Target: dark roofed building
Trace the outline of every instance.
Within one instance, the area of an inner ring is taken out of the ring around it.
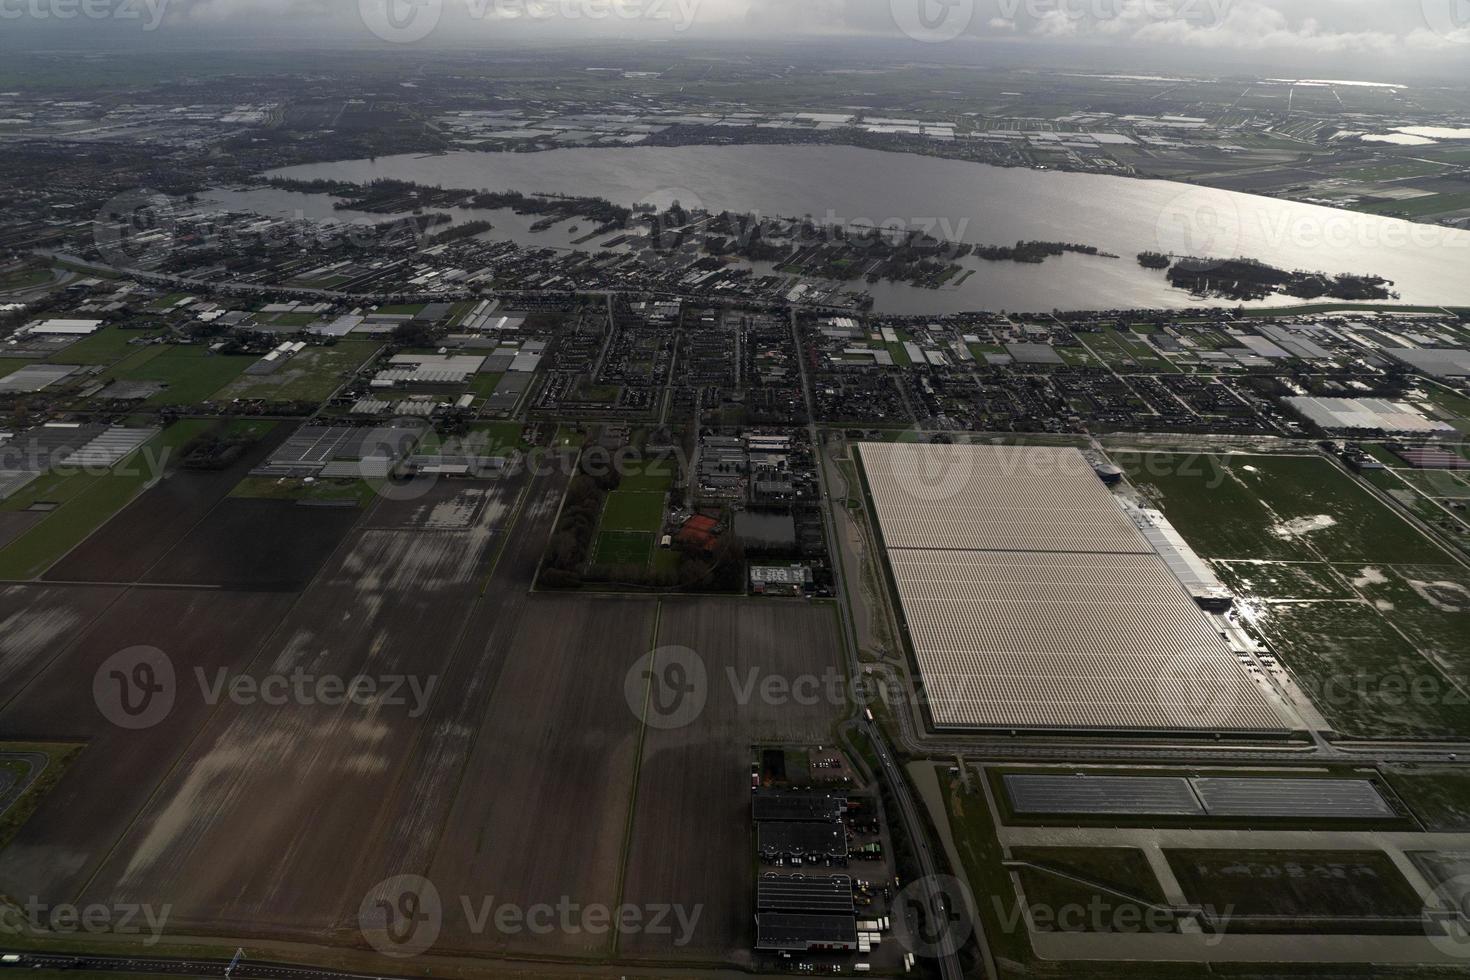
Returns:
[[[845,862],[848,852],[845,828],[839,823],[781,821],[765,820],[757,824],[758,847],[761,856],[767,860],[784,859]]]
[[[823,915],[772,913],[761,913],[756,916],[757,926],[756,949],[772,951],[805,952],[819,950],[855,950],[857,946],[856,922],[852,915]]]
[[[752,797],[752,811],[754,820],[834,822],[840,821],[847,810],[847,798],[843,795],[815,792],[786,792],[778,790],[757,790]]]

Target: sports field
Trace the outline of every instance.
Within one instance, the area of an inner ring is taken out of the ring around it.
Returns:
[[[594,565],[631,565],[646,566],[653,546],[654,534],[635,531],[603,531],[598,536],[592,561]]]

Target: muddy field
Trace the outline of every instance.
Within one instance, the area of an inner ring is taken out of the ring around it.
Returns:
[[[0,587],[0,707],[18,697],[25,688],[26,682],[52,658],[60,654],[70,640],[80,633],[107,605],[117,599],[124,590],[115,587],[71,588],[13,585]]]
[[[195,585],[234,589],[297,592],[310,582],[361,516],[355,507],[315,506],[288,500],[229,498],[221,502],[210,515],[149,568],[143,580],[153,583]]]
[[[842,665],[834,610],[802,603],[707,599],[666,601],[661,608],[658,645],[676,645],[695,650],[705,666],[708,680],[708,701],[696,720],[684,728],[647,730],[625,879],[624,900],[635,904],[672,903],[703,909],[691,942],[676,948],[668,936],[623,936],[619,951],[628,956],[744,960],[753,942],[753,846],[748,772],[752,742],[827,743],[845,707],[822,694],[811,705],[758,693],[770,678],[820,677]]]
[[[177,469],[138,497],[49,570],[43,578],[48,581],[140,582],[151,568],[211,514],[249,470],[260,463],[290,433],[291,425],[278,425],[250,446],[234,464],[217,471]],[[187,582],[188,578],[157,580]]]
[[[271,594],[134,588],[72,636],[45,668],[0,711],[0,739],[43,740],[88,740],[84,752],[0,857],[0,889],[10,894],[37,895],[48,901],[70,900],[88,880],[147,801],[159,780],[185,752],[212,712],[195,683],[195,672],[242,668],[287,607],[291,597]],[[106,660],[122,650],[138,645],[157,647],[168,655],[177,677],[177,694],[167,715],[151,727],[133,730],[118,727],[101,714],[93,697],[93,679]]]
[[[493,694],[484,708],[484,720],[429,875],[445,897],[453,896],[443,943],[452,947],[577,955],[610,954],[612,937],[607,932],[557,932],[547,935],[491,929],[478,930],[460,913],[458,896],[471,896],[476,909],[484,898],[526,907],[568,900],[578,906],[615,906],[624,835],[633,788],[640,722],[622,693],[627,669],[650,648],[656,605],[653,601],[537,596],[526,603],[506,630],[495,630],[485,652],[506,659]]]
[[[354,874],[373,863],[400,816],[384,805],[401,781],[411,777],[415,743],[478,592],[481,562],[495,531],[477,526],[450,532],[364,529],[354,533],[279,623],[249,671],[250,676],[368,677],[389,696],[363,704],[330,703],[327,698],[289,698],[282,704],[224,702],[88,887],[91,900],[170,901],[180,928],[290,934],[321,933],[345,926],[358,907]]]
[[[601,958],[667,956],[745,962],[750,939],[752,869],[747,771],[752,741],[828,741],[842,704],[769,702],[746,688],[765,677],[823,676],[841,663],[832,609],[796,602],[542,594],[528,592],[569,477],[551,473],[497,481],[441,483],[351,514],[355,525],[302,530],[320,536],[316,574],[294,557],[304,591],[267,592],[290,584],[264,552],[290,535],[296,513],[330,524],[334,510],[266,500],[219,499],[173,546],[116,571],[234,587],[27,586],[0,590],[0,666],[0,681],[26,685],[0,709],[0,737],[90,740],[82,758],[0,859],[0,891],[62,900],[170,904],[170,932],[301,939],[363,946],[358,909],[379,883],[395,874],[425,875],[437,887],[445,915],[435,950]],[[177,670],[177,700],[165,720],[140,732],[106,722],[94,705],[92,679],[107,656],[138,643],[165,650]],[[648,909],[674,903],[699,916],[691,937],[670,933],[501,929],[466,916],[503,906],[615,907],[622,902]],[[707,704],[686,728],[644,726],[647,701],[628,694],[628,680],[651,647],[691,647],[706,666]],[[210,686],[241,677],[257,683],[294,674],[397,681],[393,697],[366,704],[224,695]],[[283,506],[254,516],[258,548],[231,514],[235,504]]]

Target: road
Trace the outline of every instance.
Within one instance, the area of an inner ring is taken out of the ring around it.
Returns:
[[[939,877],[925,822],[921,818],[906,778],[896,765],[880,729],[860,715],[851,725],[867,737],[877,756],[882,770],[878,775],[886,782],[899,811],[898,815],[918,861],[925,904],[929,909],[944,909],[945,897],[938,884]],[[808,435],[821,489],[822,511],[827,539],[836,547],[837,531],[832,518],[824,467],[821,463],[822,448],[815,420],[816,416],[798,324],[797,310],[790,310],[790,322],[808,420]],[[841,561],[833,561],[832,565],[850,677],[857,679],[861,674],[852,610]],[[963,973],[956,954],[952,950],[935,956],[943,980],[963,980]],[[997,976],[982,926],[976,921],[977,942],[991,980]]]

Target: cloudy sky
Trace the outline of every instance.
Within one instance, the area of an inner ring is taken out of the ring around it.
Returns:
[[[445,46],[525,40],[656,38],[668,40],[789,39],[809,35],[835,40],[852,37],[891,40],[939,60],[963,59],[975,49],[1001,44],[1042,54],[1067,49],[1105,53],[1121,66],[1138,57],[1141,68],[1155,59],[1259,65],[1263,71],[1286,74],[1293,65],[1338,66],[1352,77],[1373,77],[1408,68],[1440,70],[1470,79],[1470,0],[0,0],[0,38],[61,45],[104,37],[199,43],[210,38],[243,43],[270,38],[362,44],[395,43]]]

